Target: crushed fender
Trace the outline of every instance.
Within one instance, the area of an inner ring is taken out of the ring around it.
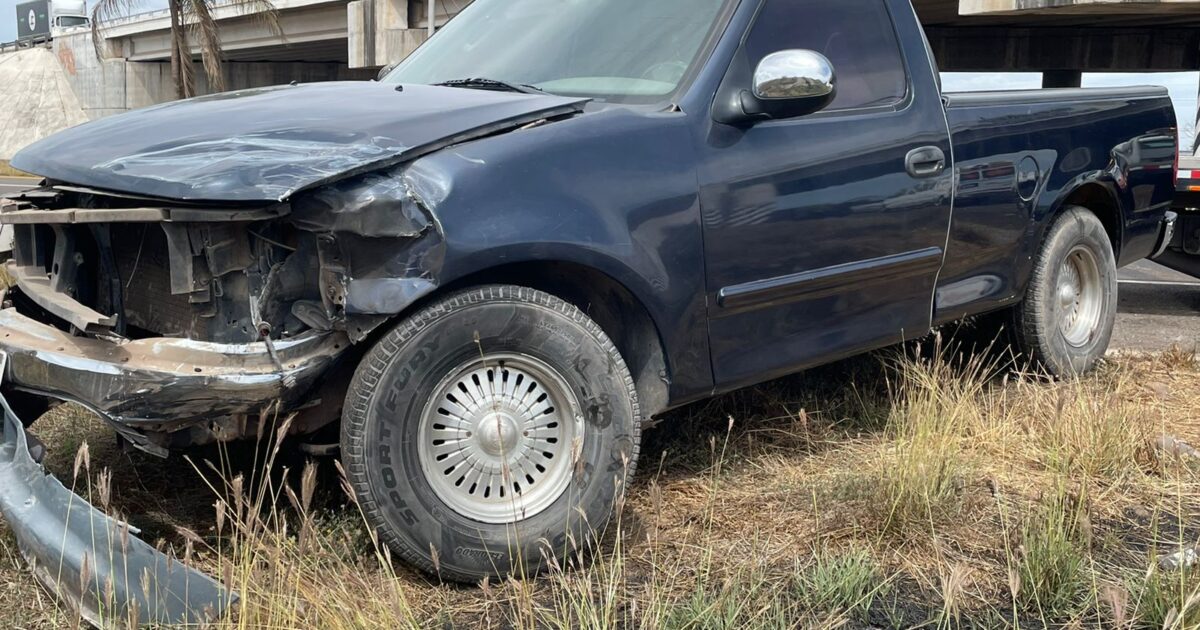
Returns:
[[[320,292],[330,320],[344,320],[347,333],[354,342],[362,341],[377,326],[437,288],[445,257],[446,241],[436,214],[437,206],[446,197],[448,184],[440,178],[439,173],[423,169],[419,160],[414,164],[333,184],[293,199],[289,221],[299,229],[317,234],[317,250],[320,272]]]

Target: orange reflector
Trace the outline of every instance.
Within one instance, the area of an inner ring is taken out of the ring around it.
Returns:
[[[1190,192],[1200,192],[1200,186],[1188,186],[1187,190]]]

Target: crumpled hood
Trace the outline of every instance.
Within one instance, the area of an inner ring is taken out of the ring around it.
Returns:
[[[370,82],[330,82],[236,91],[165,104],[93,121],[63,131],[27,146],[10,161],[15,168],[61,182],[126,193],[191,201],[262,202],[282,201],[298,191],[358,173],[402,162],[445,146],[505,130],[546,117],[580,111],[586,99],[418,85],[397,86]]]

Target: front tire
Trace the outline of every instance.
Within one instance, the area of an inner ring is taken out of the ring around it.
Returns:
[[[1071,207],[1061,214],[1050,227],[1035,262],[1025,300],[1013,310],[1012,332],[1017,348],[1039,368],[1052,376],[1063,378],[1082,374],[1093,369],[1108,348],[1116,317],[1118,288],[1115,256],[1110,239],[1102,223],[1093,213],[1082,207]]]
[[[415,566],[450,580],[470,582],[511,574],[534,574],[552,558],[562,559],[603,529],[635,468],[640,436],[640,414],[632,377],[610,338],[577,308],[543,292],[506,284],[471,289],[443,298],[400,323],[367,352],[348,391],[342,427],[342,450],[347,474],[368,523],[392,549]]]

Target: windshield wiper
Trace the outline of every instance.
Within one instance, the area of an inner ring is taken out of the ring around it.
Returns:
[[[544,90],[531,85],[523,84],[516,84],[500,80],[480,77],[448,80],[433,85],[439,86],[514,92],[528,94],[545,94]]]

